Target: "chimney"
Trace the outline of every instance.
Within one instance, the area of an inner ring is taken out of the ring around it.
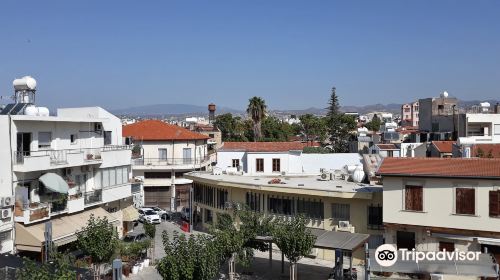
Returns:
[[[215,117],[216,105],[212,103],[211,102],[208,106],[209,114],[209,122],[211,125],[215,121]]]

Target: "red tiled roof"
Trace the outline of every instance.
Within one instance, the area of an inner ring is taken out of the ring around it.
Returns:
[[[123,126],[122,135],[125,137],[132,137],[137,140],[143,140],[148,141],[155,140],[159,141],[164,140],[204,140],[210,138],[207,136],[199,133],[193,132],[187,129],[174,125],[168,124],[162,121],[158,120],[146,120]]]
[[[500,178],[500,159],[468,158],[385,158],[377,172],[378,175],[393,176],[440,177],[490,177]]]
[[[310,146],[314,146],[309,143],[293,142],[224,142],[222,147],[221,147],[220,151],[236,151],[259,152],[286,152],[292,150],[303,150],[304,147]]]
[[[377,147],[382,150],[399,150],[399,148],[394,144],[376,144]]]
[[[483,157],[485,157],[500,158],[500,144],[476,144],[472,146],[471,152],[471,156],[473,157],[477,157],[478,155],[478,149],[481,149],[483,153]]]
[[[452,153],[452,148],[455,141],[432,141],[432,145],[434,145],[438,152],[439,151],[441,153]]]

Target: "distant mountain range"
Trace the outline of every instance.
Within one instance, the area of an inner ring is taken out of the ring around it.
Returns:
[[[208,114],[208,109],[206,106],[202,106],[186,104],[157,104],[153,105],[139,106],[115,110],[111,110],[111,112],[117,115],[140,116],[182,116],[186,115],[203,116]],[[361,106],[342,106],[341,110],[345,112],[357,112],[360,114],[364,114],[372,112],[383,112],[400,113],[401,107],[402,104],[392,103],[388,104],[377,104]],[[311,107],[306,109],[290,110],[283,110],[277,109],[271,110],[271,113],[285,115],[301,115],[306,114],[325,115],[328,111],[324,108]],[[479,104],[481,102],[488,102],[493,105],[500,101],[494,100],[474,100],[472,101],[459,101],[459,107],[466,108]],[[236,114],[244,114],[244,111],[227,107],[217,107],[217,114],[229,113]]]

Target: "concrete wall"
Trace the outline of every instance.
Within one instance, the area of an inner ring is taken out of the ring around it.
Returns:
[[[500,233],[500,219],[489,217],[489,191],[493,190],[500,185],[500,181],[461,179],[410,178],[390,177],[383,177],[384,186],[383,205],[384,223],[407,224],[421,226],[438,227],[484,231],[496,231]],[[455,187],[470,187],[476,189],[476,199],[475,203],[476,211],[476,215],[459,215],[455,214]],[[404,186],[407,185],[423,185],[423,212],[407,211],[404,210]]]
[[[191,155],[192,159],[197,158],[197,159],[205,157],[207,154],[207,145],[205,140],[181,140],[175,141],[145,141],[141,143],[135,143],[138,144],[142,144],[144,158],[152,158],[156,159],[159,158],[159,149],[167,149],[167,156],[169,160],[173,158],[178,159],[183,159],[183,148],[191,148]]]
[[[5,115],[0,115],[0,130],[2,133],[3,137],[0,137],[0,158],[2,159],[0,162],[0,197],[9,197],[14,195],[12,185],[12,167],[11,163],[12,153],[9,135],[10,128],[9,127],[9,117]],[[0,253],[6,253],[12,250],[14,245],[13,240],[13,217],[5,219],[0,219],[0,232],[5,232],[8,238],[0,243]],[[13,207],[9,207],[13,212]]]

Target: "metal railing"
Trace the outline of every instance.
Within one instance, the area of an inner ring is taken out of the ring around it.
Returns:
[[[84,196],[85,197],[84,202],[85,205],[97,203],[102,202],[102,190],[97,190],[90,192],[86,192]]]
[[[201,158],[170,158],[166,159],[158,158],[138,158],[132,159],[132,164],[135,165],[156,166],[185,165],[200,165],[208,161],[210,159],[209,155]]]
[[[90,161],[101,160],[101,152],[109,151],[128,150],[132,149],[132,146],[128,145],[108,145],[98,148],[85,148],[69,149],[51,150],[29,151],[14,151],[13,156],[13,160],[14,164],[24,164],[25,158],[30,157],[39,157],[50,156],[50,163],[54,165],[62,164],[66,164],[69,162],[67,160],[68,154],[75,154],[82,153],[85,161]]]
[[[28,205],[25,209],[25,210],[29,210],[29,216],[30,222],[46,218],[50,217],[49,216],[50,210],[50,204],[48,203],[41,203],[36,206],[32,207]]]

